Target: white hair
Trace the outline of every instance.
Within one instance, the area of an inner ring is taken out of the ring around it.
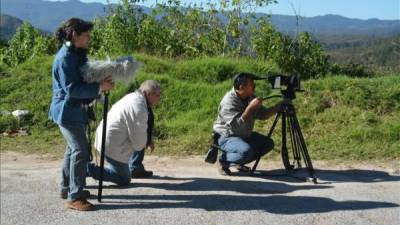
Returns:
[[[149,94],[161,89],[160,85],[157,81],[151,80],[147,80],[143,82],[139,88],[140,91],[143,92],[147,93]]]

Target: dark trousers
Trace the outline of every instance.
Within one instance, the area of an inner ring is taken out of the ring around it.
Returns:
[[[144,149],[140,151],[135,151],[129,161],[129,167],[130,171],[139,170],[144,170],[143,161],[145,153],[145,151]]]

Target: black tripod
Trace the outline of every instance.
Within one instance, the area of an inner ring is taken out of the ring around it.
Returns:
[[[317,180],[311,160],[306,145],[296,114],[295,109],[292,103],[285,103],[277,113],[274,120],[273,124],[268,134],[270,138],[280,117],[282,118],[282,145],[281,152],[282,160],[286,170],[291,171],[295,169],[295,165],[297,165],[297,168],[301,168],[301,158],[303,158],[306,167],[313,182],[317,184]],[[287,137],[286,133],[288,130],[291,142],[293,162],[293,166],[289,161],[289,154],[287,146]],[[290,99],[294,99],[294,94],[293,90],[285,90],[281,92],[285,98]],[[261,156],[259,156],[254,164],[250,173],[254,173],[258,164],[260,160]]]

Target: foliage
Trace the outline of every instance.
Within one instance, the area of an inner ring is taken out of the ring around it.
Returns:
[[[144,51],[150,54],[162,55],[166,52],[167,46],[170,30],[166,27],[160,24],[157,20],[155,14],[150,15],[144,15],[143,19],[140,25],[138,36],[138,51]]]
[[[40,127],[42,130],[53,125],[47,120],[48,114],[48,109],[51,98],[51,69],[52,57],[47,57],[43,56],[41,57],[36,57],[21,64],[16,67],[10,68],[6,70],[7,74],[8,75],[0,77],[0,99],[2,99],[0,105],[0,111],[7,111],[11,112],[18,109],[29,110],[32,114],[32,116],[21,122],[20,126],[31,126]],[[1,127],[0,126],[1,132],[7,129],[12,125],[12,121],[10,117],[4,118],[1,119],[11,122]]]
[[[172,0],[174,1],[167,1],[167,3],[159,4],[156,10],[164,15],[160,19],[161,25],[168,31],[167,38],[168,41],[165,48],[163,53],[171,57],[182,56],[193,56],[198,55],[199,51],[198,49],[200,44],[198,40],[199,35],[196,35],[198,31],[198,27],[202,22],[203,17],[201,13],[196,9],[189,8],[187,9],[181,9],[180,5],[180,1]]]
[[[135,53],[136,58],[145,64],[135,82],[116,86],[111,93],[110,100],[114,103],[125,94],[136,89],[141,81],[148,79],[159,80],[162,85],[161,103],[155,110],[157,120],[155,131],[159,152],[175,154],[203,154],[208,147],[212,123],[215,119],[218,105],[225,92],[231,88],[231,78],[235,73],[245,71],[261,75],[270,72],[298,73],[309,80],[303,83],[306,91],[298,94],[295,103],[299,118],[312,158],[325,159],[398,159],[400,144],[400,86],[399,75],[375,77],[356,62],[352,64],[330,66],[326,55],[319,44],[314,41],[308,33],[301,33],[293,38],[276,31],[267,18],[256,18],[253,13],[256,6],[273,3],[268,0],[227,1],[221,0],[219,5],[210,1],[206,12],[194,4],[184,8],[178,0],[169,0],[159,4],[151,14],[145,14],[138,9],[136,0],[123,0],[114,8],[110,8],[110,14],[102,19],[96,19],[91,42],[91,56],[99,58]],[[0,111],[13,111],[17,109],[29,109],[31,116],[20,122],[13,117],[1,114],[0,119],[0,131],[11,130],[21,126],[29,126],[32,136],[2,139],[2,149],[18,149],[30,144],[32,151],[47,151],[55,146],[61,151],[62,142],[56,126],[46,118],[51,96],[51,65],[55,42],[28,24],[24,24],[8,43],[1,43],[0,88]],[[269,96],[272,91],[267,82],[257,81],[257,96]],[[256,123],[256,130],[263,133],[272,125],[270,120]],[[279,125],[274,135],[276,146],[280,145]],[[396,52],[398,48],[382,48],[383,55],[387,52]],[[99,103],[96,111],[100,116],[101,108]],[[336,76],[337,72],[352,77]],[[264,105],[271,106],[273,102],[265,101]],[[226,22],[221,17],[221,12],[225,15]],[[330,71],[332,75],[324,77]]]
[[[234,1],[220,0],[221,12],[228,18],[228,22],[225,27],[224,50],[223,56],[227,52],[234,56],[238,57],[247,51],[244,47],[246,29],[251,28],[251,20],[254,20],[255,16],[255,9],[258,7],[262,7],[268,5],[272,3],[277,3],[277,0],[232,0]]]
[[[351,77],[368,77],[372,76],[372,73],[363,65],[359,63],[349,62],[349,63],[341,65],[340,65],[336,63],[332,64],[331,68],[331,72],[335,74],[343,74],[347,75]]]
[[[351,76],[370,76],[371,69],[385,74],[400,70],[398,60],[399,56],[400,36],[382,39],[376,38],[370,38],[366,41],[360,37],[352,37],[344,38],[344,44],[335,42],[339,37],[318,37],[327,43],[324,48],[329,50],[330,61],[319,44],[308,33],[298,33],[294,37],[285,35],[277,31],[272,25],[268,17],[260,17],[255,13],[257,8],[278,2],[274,0],[260,0],[208,1],[205,8],[202,4],[190,3],[184,6],[180,0],[168,0],[158,1],[154,8],[147,15],[138,4],[144,0],[120,0],[117,4],[113,4],[108,7],[108,15],[103,18],[98,18],[94,21],[95,25],[92,34],[90,53],[97,58],[102,58],[135,52],[142,52],[158,56],[167,56],[173,58],[194,58],[207,56],[252,57],[265,60],[269,62],[274,61],[284,73],[300,73],[303,78],[320,77],[330,72],[347,74]],[[54,39],[42,34],[31,26],[25,23],[9,43],[1,43],[0,52],[1,71],[4,66],[14,66],[35,55],[52,54],[56,51]]]
[[[109,7],[109,14],[104,18],[96,19],[94,28],[92,32],[91,51],[101,57],[108,55],[112,55],[130,52],[137,49],[139,28],[142,20],[143,20],[143,14],[140,8],[136,4],[140,0],[122,0],[114,7]]]
[[[305,122],[309,128],[305,128],[305,134],[311,149],[319,154],[324,159],[334,159],[343,158],[352,160],[355,159],[372,159],[378,156],[383,158],[392,157],[399,157],[400,152],[398,150],[400,146],[399,136],[400,132],[400,94],[399,75],[374,78],[350,78],[343,76],[336,76],[318,80],[313,80],[306,83],[304,89],[307,90],[298,102],[297,100],[301,125]]]
[[[18,126],[18,122],[16,118],[14,116],[10,115],[5,115],[1,114],[0,117],[0,131],[3,132],[8,132],[13,131],[19,128]],[[3,111],[2,113],[4,113]]]
[[[175,77],[182,80],[193,81],[200,81],[210,83],[217,83],[222,81],[231,79],[237,73],[246,71],[265,76],[267,72],[276,71],[272,64],[270,65],[266,64],[263,60],[260,60],[248,58],[235,59],[224,57],[207,57],[203,58],[198,58],[190,60],[181,61],[176,63],[175,68],[171,73]]]
[[[299,73],[304,78],[313,78],[326,75],[329,69],[328,58],[322,51],[321,47],[306,33],[302,33],[295,39],[280,33],[272,26],[268,18],[262,17],[257,19],[257,23],[253,23],[256,17],[254,11],[256,7],[264,6],[276,2],[271,0],[253,1],[220,1],[218,10],[216,3],[208,3],[208,11],[204,13],[203,8],[193,5],[182,7],[180,1],[160,1],[149,16],[134,10],[136,1],[128,1],[124,0],[111,14],[103,20],[96,20],[96,25],[93,34],[93,53],[104,56],[127,52],[135,50],[157,55],[172,57],[186,57],[190,58],[206,56],[231,56],[236,57],[256,54],[258,58],[276,62],[283,72],[292,73]],[[137,41],[137,45],[123,40]],[[221,14],[228,20],[224,24]],[[247,50],[246,48],[251,42],[252,48]]]
[[[256,52],[258,56],[264,59],[268,59],[273,58],[273,52],[278,50],[281,46],[279,41],[279,34],[273,26],[268,20],[268,18],[262,17],[257,20],[258,24],[258,26],[253,27],[251,33],[252,31],[252,49]]]
[[[344,76],[334,76],[317,79],[311,79],[303,83],[305,92],[297,93],[297,97],[294,101],[299,121],[309,149],[312,159],[363,160],[368,159],[399,159],[400,135],[400,75],[368,78],[351,78]],[[208,147],[212,124],[216,117],[218,105],[224,94],[231,88],[232,84],[229,76],[222,76],[210,81],[215,76],[207,77],[207,71],[222,75],[236,69],[256,73],[267,69],[276,68],[272,65],[261,65],[261,61],[256,61],[248,58],[208,57],[190,60],[184,59],[175,60],[140,54],[134,55],[146,64],[132,84],[117,84],[110,97],[111,103],[115,102],[127,93],[136,89],[143,80],[154,79],[162,84],[162,95],[160,104],[154,109],[156,120],[155,129],[157,154],[176,154],[180,155],[197,154],[204,154]],[[36,57],[13,68],[5,68],[6,75],[0,78],[1,99],[0,110],[29,109],[32,113],[32,117],[22,123],[21,126],[29,126],[32,135],[14,138],[2,138],[2,150],[27,151],[28,144],[31,152],[62,152],[64,143],[56,126],[46,118],[51,96],[51,56],[45,57]],[[257,81],[257,95],[264,96],[275,94],[265,81]],[[264,133],[271,127],[271,120],[256,122],[256,130]],[[0,123],[2,131],[7,127],[15,126],[15,119],[0,117]],[[272,137],[277,145],[275,150],[279,152],[280,138],[279,123]],[[176,71],[187,71],[191,76],[180,77]],[[98,120],[101,116],[102,104],[97,104]],[[270,100],[266,100],[263,105],[270,106],[274,103]],[[203,66],[208,69],[202,71]]]
[[[49,54],[54,54],[56,49],[55,39],[51,37],[41,34],[39,30],[35,28],[31,25],[29,23],[25,22],[18,28],[16,33],[8,43],[8,47],[2,47],[1,52],[0,63],[9,66],[14,66],[36,56],[44,55]]]
[[[218,4],[211,1],[207,3],[208,11],[194,4],[182,8],[181,1],[175,0],[161,1],[150,14],[145,14],[137,4],[140,0],[121,0],[117,5],[108,7],[109,14],[103,18],[98,18],[94,21],[95,25],[92,34],[90,53],[97,58],[125,54],[135,51],[145,52],[150,54],[175,58],[194,58],[208,56],[254,57],[268,61],[274,61],[284,73],[298,73],[305,78],[316,77],[325,75],[329,67],[326,57],[318,44],[313,41],[307,33],[302,33],[295,39],[277,32],[272,26],[268,18],[260,17],[255,22],[255,8],[277,2],[273,0],[245,0],[229,1],[221,0]],[[2,48],[2,60],[7,65],[16,65],[35,55],[55,53],[53,39],[41,35],[38,31],[28,24],[24,24],[10,42],[8,48]],[[252,48],[247,48],[251,44]]]
[[[328,58],[324,53],[319,45],[313,41],[308,33],[303,32],[299,34],[298,39],[293,39],[287,35],[279,34],[278,39],[279,46],[276,50],[272,52],[272,56],[274,60],[283,71],[287,73],[294,74],[300,74],[302,78],[306,79],[311,78],[316,78],[325,76],[328,72],[329,69]]]
[[[252,47],[257,54],[259,56],[265,59],[271,59],[278,64],[282,71],[291,74],[299,74],[303,79],[323,77],[329,72],[330,64],[329,66],[328,57],[323,51],[320,45],[313,40],[309,34],[305,32],[301,32],[297,37],[293,38],[278,32],[275,29],[268,20],[268,18],[258,18],[258,27],[253,28],[252,41]]]

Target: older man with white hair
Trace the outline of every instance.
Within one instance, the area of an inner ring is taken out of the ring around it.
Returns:
[[[105,158],[109,165],[104,169],[103,180],[112,182],[118,185],[126,185],[130,183],[132,171],[129,164],[134,153],[142,151],[148,146],[153,152],[154,146],[151,136],[154,122],[152,110],[152,106],[156,105],[160,101],[161,88],[158,82],[151,80],[147,80],[143,82],[138,90],[125,96],[113,105],[108,114],[107,121],[105,147]],[[98,179],[100,178],[100,167],[92,163],[88,163],[88,176]],[[101,148],[102,128],[103,126],[101,121],[96,131],[95,147],[99,152]]]

